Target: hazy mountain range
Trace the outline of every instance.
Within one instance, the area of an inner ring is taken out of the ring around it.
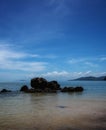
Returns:
[[[72,80],[86,81],[106,81],[106,76],[95,77],[93,76],[90,76],[86,77],[82,77],[75,79]],[[69,81],[71,81],[70,79]]]

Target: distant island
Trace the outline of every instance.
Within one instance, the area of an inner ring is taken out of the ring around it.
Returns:
[[[106,81],[106,76],[95,77],[93,76],[89,76],[87,77],[81,77],[76,79],[68,80],[71,81]]]

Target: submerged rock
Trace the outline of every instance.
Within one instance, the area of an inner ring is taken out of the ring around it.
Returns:
[[[63,87],[65,88],[61,89],[61,92],[82,92],[84,90],[83,87],[79,86],[77,87]]]
[[[73,87],[63,87],[65,88],[61,89],[61,92],[74,92],[75,88]]]
[[[77,87],[75,87],[75,92],[82,92],[84,90],[83,87],[79,86]]]
[[[9,92],[13,92],[11,90],[3,89],[2,88],[1,93]]]

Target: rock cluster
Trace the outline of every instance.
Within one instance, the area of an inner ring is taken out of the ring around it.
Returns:
[[[31,79],[31,87],[33,88],[30,89],[25,85],[21,87],[20,91],[29,92],[27,93],[41,92],[58,92],[56,91],[61,89],[59,83],[56,81],[51,81],[49,82],[45,79],[41,77],[39,77]]]
[[[41,77],[39,77],[31,79],[31,87],[33,88],[30,89],[25,85],[21,87],[20,91],[23,91],[29,93],[42,92],[51,93],[59,91],[62,92],[82,92],[84,90],[81,86],[75,87],[67,87],[61,88],[59,83],[56,81],[50,81],[50,82],[45,79]]]
[[[27,88],[29,87],[27,85],[23,85],[20,90],[20,91],[30,93],[42,92],[49,93],[55,93],[59,91],[60,92],[82,92],[84,90],[83,87],[79,86],[75,87],[67,87],[61,88],[59,83],[58,82],[54,80],[52,81],[48,81],[45,79],[41,77],[39,77],[31,79],[30,85],[31,83],[31,88]],[[1,93],[11,92],[11,90],[4,89],[3,88],[0,92]]]

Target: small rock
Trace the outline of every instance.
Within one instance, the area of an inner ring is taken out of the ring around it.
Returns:
[[[79,86],[77,87],[63,87],[65,88],[61,89],[61,92],[82,92],[84,90],[83,87]]]
[[[75,92],[82,92],[84,90],[83,87],[79,86],[80,87],[75,87]]]
[[[21,87],[20,91],[25,91],[23,92],[28,91],[28,87],[29,86],[25,85]]]
[[[3,89],[2,88],[1,93],[10,92],[11,92],[11,90]]]

